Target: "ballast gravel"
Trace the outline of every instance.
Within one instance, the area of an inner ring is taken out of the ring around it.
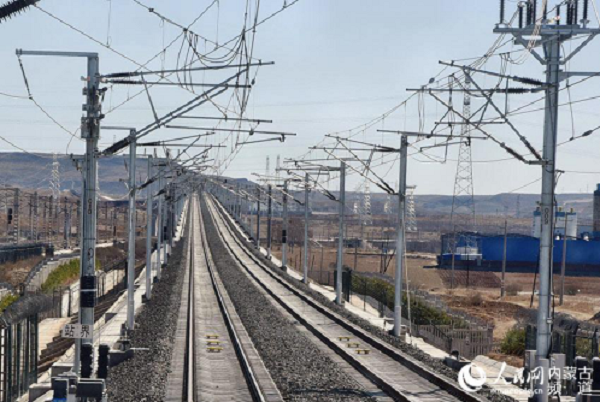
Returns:
[[[206,233],[213,260],[226,289],[243,323],[272,378],[286,401],[345,401],[376,401],[368,396],[359,384],[340,369],[336,363],[320,351],[316,345],[294,327],[243,272],[236,262],[227,251],[215,227],[211,216],[203,202],[202,210],[206,227]]]

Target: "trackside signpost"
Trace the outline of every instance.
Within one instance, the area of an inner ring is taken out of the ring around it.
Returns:
[[[76,339],[93,339],[93,326],[84,324],[67,324],[62,328],[61,333],[61,337],[65,338]]]

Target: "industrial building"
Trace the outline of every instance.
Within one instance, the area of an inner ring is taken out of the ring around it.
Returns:
[[[542,215],[538,207],[533,214],[531,235],[514,234],[500,235],[488,235],[477,233],[443,234],[441,240],[441,247],[442,253],[437,257],[440,268],[450,268],[454,260],[455,269],[467,269],[475,271],[482,271],[501,272],[504,256],[504,247],[506,239],[506,272],[534,273],[537,269],[540,245],[539,241]],[[600,276],[600,183],[594,193],[593,226],[578,226],[578,216],[573,210],[566,211],[559,207],[555,212],[553,262],[553,269],[555,273],[560,273],[564,252],[566,267],[566,275],[571,276]]]

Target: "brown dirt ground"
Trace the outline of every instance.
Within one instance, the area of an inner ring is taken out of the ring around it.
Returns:
[[[477,274],[471,276],[470,287],[466,289],[463,284],[453,291],[448,288],[447,274],[434,268],[436,264],[435,255],[417,255],[407,258],[409,283],[412,287],[427,290],[444,298],[450,306],[491,322],[495,325],[494,336],[495,341],[499,342],[511,328],[527,315],[526,310],[530,308],[531,296],[534,283],[534,274],[506,273],[506,287],[516,289],[517,295],[507,296],[500,302],[499,273],[487,273],[478,279]],[[560,278],[555,276],[556,311],[569,314],[580,320],[590,320],[600,309],[600,278],[592,277],[566,277],[565,282],[565,302],[563,306],[558,306],[558,299]],[[354,249],[345,249],[344,265],[354,268],[360,272],[381,272],[382,258],[378,255],[365,255],[371,253],[377,253],[377,250],[360,250],[355,267]],[[322,250],[318,245],[310,248],[309,263],[309,270],[330,272],[334,270],[336,259],[336,247],[326,247]],[[291,241],[296,240],[296,247],[290,247],[289,264],[301,270],[302,262],[302,250],[301,233],[290,232]],[[517,366],[522,365],[522,358],[495,353],[493,357]],[[319,223],[311,226],[311,233],[320,234],[329,232],[334,233],[335,229],[325,228]],[[483,305],[472,305],[469,300],[474,292],[481,294],[483,301]],[[386,273],[393,278],[395,270],[395,258],[391,258]],[[280,246],[274,242],[273,253],[276,257],[281,258]],[[266,224],[262,224],[263,236],[266,236]],[[536,296],[532,307],[537,308]],[[495,275],[499,280],[492,280],[491,275]],[[349,235],[358,235],[351,231]],[[460,273],[456,277],[465,276]],[[367,232],[372,232],[370,227]]]

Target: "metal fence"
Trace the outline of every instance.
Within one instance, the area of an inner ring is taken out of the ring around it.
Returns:
[[[556,326],[553,330],[551,340],[552,353],[558,353],[565,354],[566,361],[566,365],[570,367],[575,366],[575,358],[578,356],[586,357],[589,361],[596,357],[600,357],[600,331],[596,328],[581,328],[578,323],[574,322],[562,327]],[[533,350],[536,348],[536,339],[537,331],[535,325],[527,325],[525,328],[526,333],[525,350]]]
[[[28,390],[29,386],[37,382],[38,368],[44,362],[39,357],[39,323],[44,320],[50,318],[71,317],[75,315],[78,302],[78,290],[77,286],[58,288],[49,293],[37,292],[24,294],[0,316],[0,402],[14,402]],[[99,304],[116,296],[125,289],[127,284],[126,275],[127,260],[116,260],[104,266],[98,273],[97,287]],[[111,279],[113,286],[109,288],[107,284],[110,275],[115,275]],[[141,271],[141,264],[136,270]]]
[[[410,295],[404,295],[402,317],[409,322],[414,336],[422,337],[426,342],[448,353],[456,351],[462,356],[468,359],[472,359],[479,355],[485,355],[492,351],[494,347],[493,336],[494,326],[483,320],[460,311],[450,309],[440,297],[421,290],[411,290]],[[365,275],[355,273],[352,283],[352,293],[361,297],[366,308],[367,304],[379,312],[380,317],[393,318],[394,289],[390,278],[383,278],[379,275]],[[410,299],[410,315],[408,308]]]
[[[28,390],[29,386],[37,382],[39,323],[37,314],[33,314],[25,319],[13,324],[8,324],[0,329],[0,401],[5,402],[14,402]]]
[[[48,245],[44,243],[32,243],[24,245],[4,246],[0,246],[0,264],[8,262],[14,262],[35,256],[40,256]]]

